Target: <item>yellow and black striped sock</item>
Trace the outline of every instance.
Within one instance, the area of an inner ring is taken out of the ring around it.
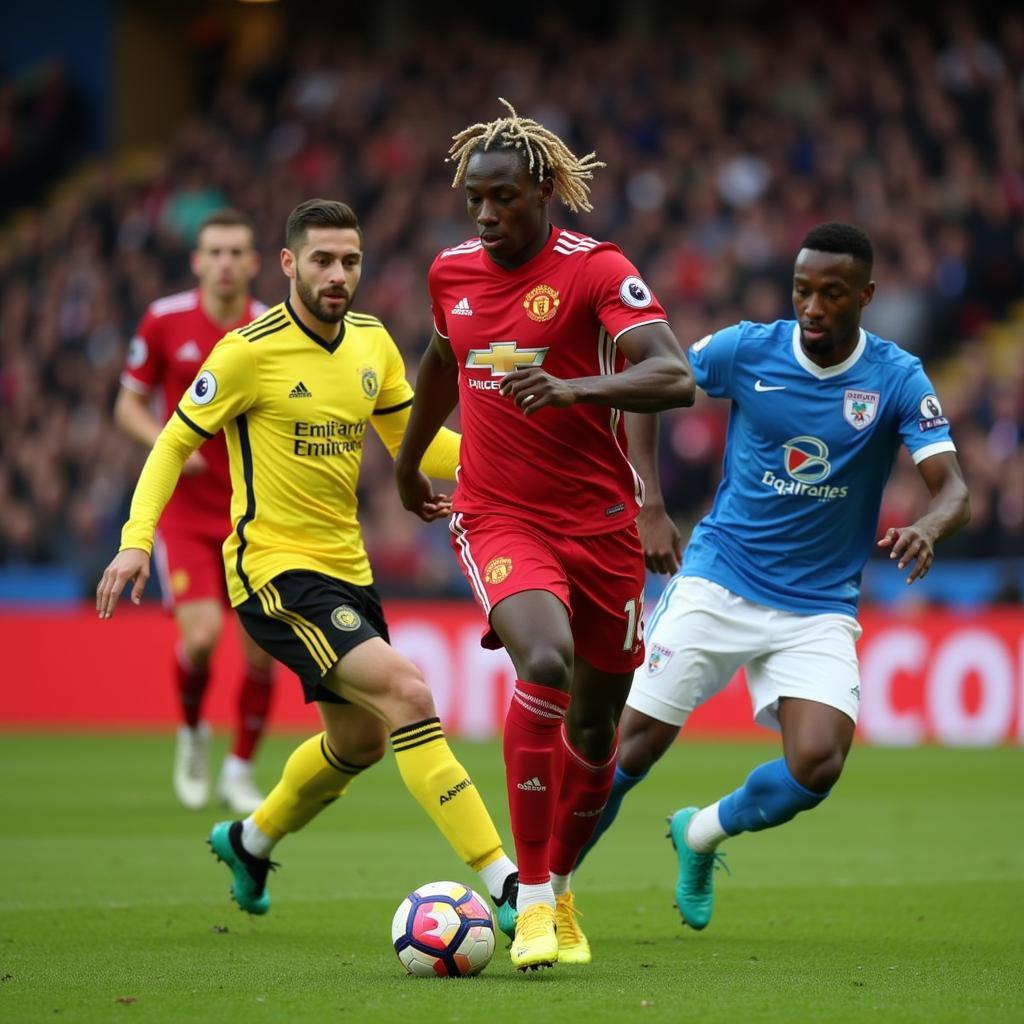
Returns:
[[[322,733],[308,739],[295,749],[287,761],[280,780],[253,815],[253,821],[261,831],[276,841],[285,835],[300,830],[322,810],[341,796],[355,777],[367,766],[351,764],[336,756],[327,744],[326,734]]]
[[[481,797],[465,769],[455,758],[447,742],[438,718],[434,717],[395,730],[390,736],[399,770],[406,787],[430,817],[463,862],[476,870],[502,856],[501,841]]]

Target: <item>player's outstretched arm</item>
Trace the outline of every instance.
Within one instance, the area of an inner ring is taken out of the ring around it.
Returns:
[[[100,619],[107,619],[112,616],[126,584],[132,583],[131,599],[134,604],[139,605],[145,586],[150,574],[150,558],[147,552],[138,548],[125,548],[118,553],[104,571],[97,587],[96,596],[96,607]]]
[[[896,559],[901,570],[910,565],[914,566],[906,580],[908,585],[926,575],[934,560],[934,545],[966,525],[970,517],[968,492],[958,460],[953,452],[941,452],[922,461],[917,466],[932,496],[926,513],[909,527],[890,527],[878,542],[878,547],[890,550],[890,559]]]
[[[119,428],[128,436],[150,448],[156,443],[162,429],[162,425],[151,412],[148,397],[122,385],[115,402],[114,417]],[[202,454],[197,449],[187,459],[183,468],[183,474],[187,476],[199,474],[206,471],[207,463]]]
[[[673,574],[680,568],[682,553],[681,536],[675,523],[667,513],[658,471],[659,414],[639,414],[631,413],[626,415],[626,429],[629,442],[629,458],[644,483],[644,504],[637,518],[637,525],[644,550],[646,566],[651,572]]]
[[[687,359],[671,328],[664,322],[638,326],[620,335],[617,344],[630,363],[621,373],[564,380],[552,376],[539,367],[529,367],[512,371],[502,379],[500,392],[511,399],[529,416],[544,407],[566,407],[579,402],[611,407],[631,412],[648,413],[692,405],[695,397],[695,382]]]
[[[395,457],[396,484],[404,507],[429,522],[447,513],[443,495],[436,495],[428,477],[420,470],[424,455],[458,401],[458,367],[448,341],[435,331],[417,373],[415,396],[401,445]]]

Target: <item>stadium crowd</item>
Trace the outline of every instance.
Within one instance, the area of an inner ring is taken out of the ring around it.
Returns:
[[[921,356],[938,384],[971,489],[971,526],[946,546],[946,556],[1024,556],[1024,325],[1020,304],[1024,241],[1024,15],[1012,10],[988,24],[957,8],[928,28],[900,14],[898,5],[878,5],[869,19],[780,22],[770,29],[679,22],[661,27],[655,38],[586,39],[552,13],[528,43],[503,41],[468,30],[443,31],[379,52],[315,35],[245,79],[227,75],[213,87],[210,103],[147,166],[102,166],[42,208],[11,220],[0,247],[0,563],[76,565],[86,594],[114,549],[143,453],[113,426],[111,412],[129,338],[149,301],[192,286],[187,257],[197,223],[210,211],[228,204],[253,215],[264,260],[255,295],[271,304],[286,294],[277,259],[282,225],[292,207],[313,194],[341,198],[358,210],[365,232],[366,266],[355,308],[381,316],[403,350],[411,376],[432,328],[425,273],[437,249],[463,240],[472,230],[444,159],[452,132],[498,115],[498,94],[608,164],[593,180],[594,213],[578,218],[553,210],[554,222],[622,245],[667,307],[676,334],[687,343],[736,320],[790,317],[791,256],[810,225],[832,218],[860,224],[875,240],[877,293],[864,325]],[[428,529],[401,509],[383,447],[370,444],[362,481],[364,531],[383,593],[463,593],[443,528]],[[685,531],[707,505],[716,483],[728,412],[723,404],[699,399],[696,408],[663,420],[662,463],[666,499]],[[924,498],[909,459],[899,463],[887,493],[880,530],[907,518]]]

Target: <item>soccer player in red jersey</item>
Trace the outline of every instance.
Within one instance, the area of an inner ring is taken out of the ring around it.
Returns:
[[[422,514],[436,498],[418,470],[422,453],[457,403],[461,403],[462,445],[450,527],[454,552],[489,622],[483,645],[507,648],[518,676],[504,731],[504,752],[512,827],[519,863],[518,922],[510,956],[521,970],[560,962],[589,963],[590,948],[577,923],[568,877],[604,806],[615,765],[617,722],[641,653],[645,556],[635,521],[644,501],[641,479],[627,457],[623,411],[649,413],[694,402],[694,379],[663,310],[635,268],[616,246],[551,226],[547,209],[555,191],[572,210],[591,210],[586,182],[600,164],[591,153],[580,160],[552,133],[507,105],[509,116],[459,132],[450,151],[479,236],[438,254],[428,276],[436,331],[421,364],[411,418],[395,466],[404,507]]]
[[[176,489],[161,518],[155,559],[165,600],[174,613],[180,635],[174,665],[183,723],[179,728],[173,776],[175,792],[183,805],[196,810],[207,804],[210,788],[208,760],[209,728],[201,719],[202,702],[209,683],[211,657],[219,639],[227,596],[221,545],[231,530],[229,511],[231,491],[226,444],[219,433],[189,458]],[[190,262],[199,287],[155,301],[146,312],[131,343],[115,409],[116,423],[130,436],[151,448],[182,394],[186,392],[215,344],[231,329],[250,322],[267,308],[248,293],[259,266],[251,222],[239,212],[227,210],[212,214],[201,223]],[[272,659],[240,629],[245,665],[238,698],[234,744],[223,764],[217,783],[217,795],[237,813],[251,813],[263,800],[251,777],[251,760],[263,732],[271,699]],[[152,392],[157,391],[159,415],[153,411]]]

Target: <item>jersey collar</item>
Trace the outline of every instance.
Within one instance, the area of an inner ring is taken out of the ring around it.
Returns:
[[[290,299],[286,297],[284,304],[290,317],[297,327],[319,346],[332,355],[342,343],[345,335],[345,323],[344,318],[339,324],[339,332],[337,336],[332,342],[328,342],[306,327],[298,317],[290,303]]]
[[[795,323],[792,338],[793,353],[798,364],[809,373],[815,377],[822,380],[838,376],[853,367],[860,359],[866,349],[866,336],[863,328],[859,328],[859,340],[851,354],[841,363],[827,367],[820,367],[805,354],[800,344],[800,332],[799,323]]]

